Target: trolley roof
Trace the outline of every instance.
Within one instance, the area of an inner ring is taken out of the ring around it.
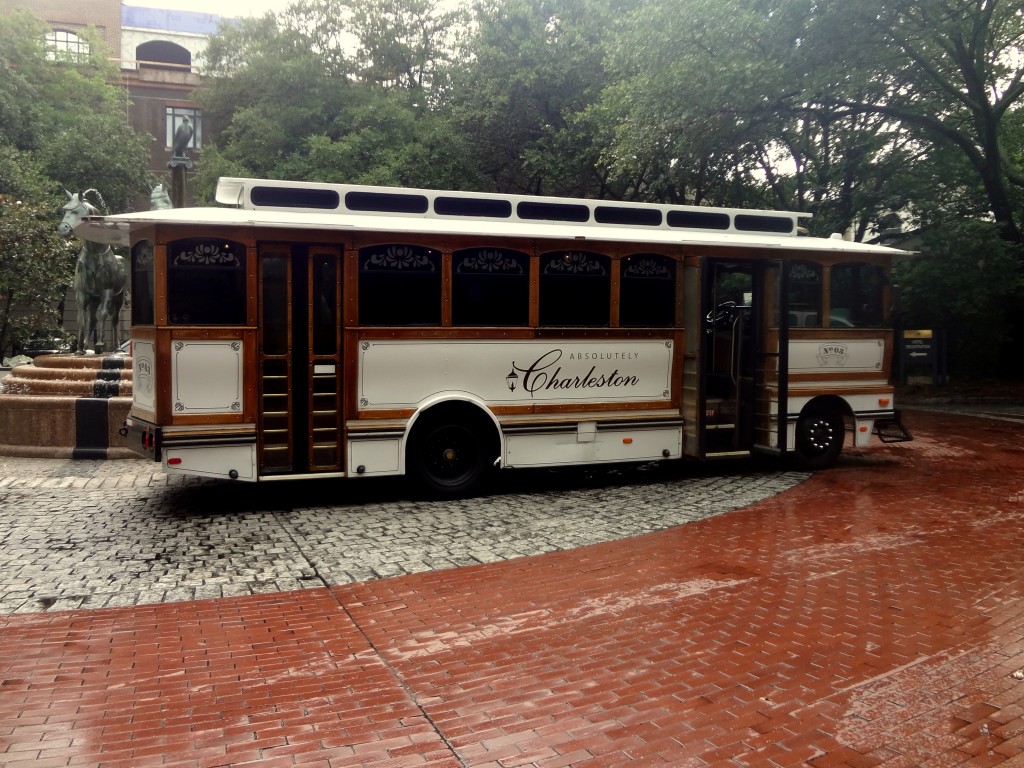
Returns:
[[[154,225],[318,230],[328,232],[362,231],[399,235],[419,234],[565,240],[581,245],[587,241],[633,243],[639,245],[684,245],[735,248],[773,249],[840,254],[893,254],[902,252],[885,246],[845,241],[836,236],[828,239],[797,236],[803,213],[691,206],[677,206],[574,199],[249,179],[223,178],[217,188],[217,201],[235,206],[172,209],[87,217],[75,228],[76,235],[90,241],[120,246],[131,245],[134,230]]]

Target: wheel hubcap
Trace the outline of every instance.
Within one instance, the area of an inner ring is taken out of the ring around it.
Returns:
[[[822,451],[828,448],[832,443],[834,439],[834,434],[833,430],[827,421],[822,419],[816,419],[809,425],[808,432],[808,442],[812,448]]]

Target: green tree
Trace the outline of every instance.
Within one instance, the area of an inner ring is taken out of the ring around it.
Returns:
[[[27,11],[19,9],[0,17],[0,350],[6,350],[32,328],[56,327],[61,321],[57,311],[73,273],[77,244],[59,237],[60,206],[66,201],[62,189],[99,188],[114,213],[148,183],[148,139],[135,133],[126,123],[126,91],[116,84],[119,75],[98,40],[90,36],[90,55],[87,61],[48,58],[43,39],[49,27]]]
[[[396,88],[429,93],[443,85],[443,74],[451,62],[459,27],[464,26],[465,14],[461,9],[446,9],[436,0],[344,0],[350,12],[350,29],[358,42],[354,58],[357,75],[361,81],[374,84],[386,90]]]
[[[1003,237],[1012,242],[1021,242],[1024,211],[1024,166],[1019,150],[1008,144],[1007,121],[1024,96],[1024,16],[1019,3],[1006,0],[973,0],[967,3],[944,0],[887,0],[882,3],[859,0],[816,7],[814,25],[808,28],[807,43],[809,62],[828,60],[829,80],[808,70],[811,95],[816,102],[859,114],[871,114],[899,125],[923,145],[937,152],[950,148],[962,156],[985,197],[988,212],[999,225]],[[856,90],[840,75],[852,71],[857,79],[875,84],[871,90]]]
[[[607,196],[616,194],[608,187],[609,175],[600,162],[600,147],[607,129],[598,115],[588,113],[606,85],[603,39],[616,12],[625,7],[610,0],[481,0],[474,5],[474,33],[466,40],[465,65],[454,75],[452,113],[455,131],[463,136],[489,189],[528,194]]]
[[[1007,243],[997,222],[955,219],[930,227],[924,234],[922,255],[905,258],[899,263],[896,276],[901,296],[901,321],[904,327],[938,328],[947,332],[950,347],[951,373],[964,377],[1024,375],[1016,340],[1021,332],[1019,298],[1024,288],[1024,256],[1019,245]]]
[[[341,182],[423,186],[458,185],[472,175],[458,136],[449,135],[448,125],[438,108],[450,64],[445,42],[454,32],[458,14],[439,11],[437,2],[413,0],[353,4],[345,0],[303,0],[279,15],[268,14],[222,30],[205,53],[209,76],[200,94],[206,117],[222,127],[213,150],[205,150],[199,185],[207,194],[222,173]]]
[[[851,115],[849,110],[808,101],[808,71],[826,79],[827,61],[811,65],[805,37],[815,7],[802,0],[653,0],[637,7],[611,36],[607,61],[612,80],[595,109],[611,129],[603,154],[614,175],[642,198],[677,203],[778,207],[813,212],[812,229],[821,234],[852,229],[861,239],[900,206],[902,178],[917,150],[891,122],[872,115]]]
[[[0,18],[0,142],[5,158],[20,152],[21,161],[32,169],[29,174],[46,189],[36,189],[33,196],[57,193],[61,186],[71,189],[98,188],[112,205],[122,206],[149,183],[147,138],[134,132],[126,121],[127,95],[123,88],[110,84],[117,81],[117,71],[99,41],[91,36],[88,61],[49,60],[43,43],[47,26],[25,10],[20,9]],[[28,195],[26,174],[0,176],[1,192]]]
[[[25,339],[32,329],[58,327],[61,321],[56,309],[73,277],[75,249],[73,243],[59,236],[54,223],[54,210],[50,204],[25,202],[8,195],[0,195],[0,353]],[[15,308],[24,310],[16,315]]]

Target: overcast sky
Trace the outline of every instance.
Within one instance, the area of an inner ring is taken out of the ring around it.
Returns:
[[[219,0],[215,2],[208,0],[124,0],[126,5],[209,13],[225,17],[261,16],[268,10],[284,10],[290,3],[285,0]]]
[[[262,16],[265,12],[283,10],[291,4],[290,0],[216,0],[212,2],[208,0],[122,0],[126,5],[209,13],[224,17],[235,18],[247,16]],[[448,0],[443,5],[459,6],[461,0]]]

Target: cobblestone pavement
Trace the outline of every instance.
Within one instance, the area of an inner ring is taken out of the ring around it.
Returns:
[[[616,471],[519,472],[502,474],[490,495],[457,501],[420,501],[394,481],[299,481],[254,485],[213,482],[163,474],[154,463],[139,461],[67,461],[0,458],[0,614],[121,606],[288,591],[504,560],[633,536],[693,521],[746,505],[784,490],[806,478],[806,474],[731,466],[711,468],[727,474],[701,474],[708,469],[687,465]]]

